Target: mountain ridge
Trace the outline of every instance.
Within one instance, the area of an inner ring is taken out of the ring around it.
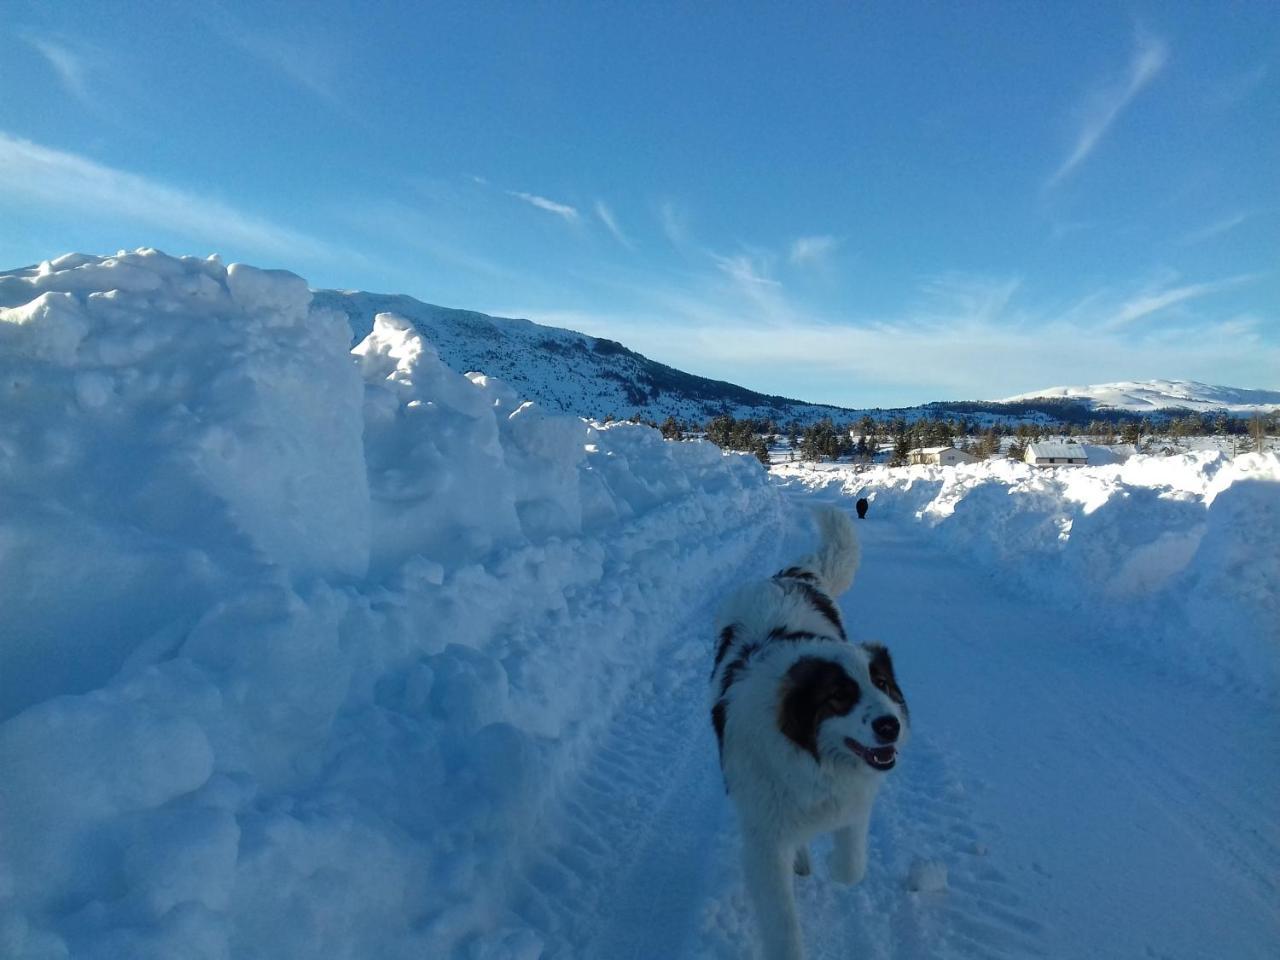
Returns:
[[[314,290],[315,303],[345,313],[357,342],[371,330],[377,312],[399,313],[428,337],[446,364],[459,372],[479,371],[503,379],[524,396],[553,408],[600,420],[607,417],[702,422],[719,415],[806,424],[828,417],[843,422],[866,415],[882,418],[959,417],[978,422],[1084,422],[1096,416],[1124,419],[1146,416],[1168,417],[1188,412],[1243,415],[1280,409],[1280,391],[1248,390],[1183,380],[1122,381],[1086,387],[1052,387],[994,401],[972,400],[935,401],[908,407],[844,407],[761,393],[739,385],[692,374],[650,359],[618,342],[524,319],[493,316],[476,311],[432,305],[405,294],[378,294],[362,291]]]
[[[1016,395],[997,402],[1015,403],[1038,399],[1062,399],[1082,402],[1097,410],[1122,410],[1132,412],[1147,412],[1183,409],[1195,412],[1228,412],[1247,413],[1280,409],[1280,391],[1229,387],[1188,380],[1152,379],[1136,381],[1121,381],[1083,386],[1059,386]]]
[[[827,417],[846,421],[864,411],[761,393],[739,385],[692,374],[647,358],[618,342],[518,318],[497,317],[475,311],[436,306],[406,295],[376,294],[360,291],[314,290],[313,303],[345,313],[356,342],[368,334],[378,313],[393,312],[407,319],[429,339],[447,365],[459,372],[479,371],[506,381],[524,397],[548,406],[591,418],[642,418],[660,421],[669,416],[688,422],[701,422],[724,413],[737,418],[770,419],[780,423],[796,420],[806,423]]]

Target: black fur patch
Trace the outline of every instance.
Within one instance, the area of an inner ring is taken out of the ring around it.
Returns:
[[[738,656],[727,665],[723,674],[719,694],[720,698],[724,697],[732,685],[736,682],[738,674],[745,668],[749,659],[755,652],[757,648],[755,644],[746,644],[740,650]]]
[[[723,700],[718,700],[711,710],[711,722],[716,736],[721,765],[723,767],[724,732],[727,718],[727,703]]]
[[[891,699],[902,707],[904,715],[909,714],[904,695],[897,682],[891,658],[887,648],[880,644],[863,644],[864,649],[870,654],[869,672],[873,685],[887,694]]]
[[[777,721],[780,732],[798,746],[808,752],[820,763],[817,740],[819,727],[825,719],[848,714],[858,702],[861,692],[857,683],[838,662],[815,657],[803,657],[795,662],[787,672],[779,705]]]
[[[771,641],[791,641],[824,640],[831,641],[831,638],[823,635],[816,634],[806,631],[789,631],[783,626],[778,626],[771,630],[767,637]]]
[[[781,571],[775,575],[774,579],[778,579],[787,578],[800,580],[812,583],[817,583],[818,577],[812,572],[803,568],[794,566]]]
[[[727,625],[721,632],[715,655],[713,670],[713,674],[716,669],[724,658],[732,644],[735,634],[735,629],[733,625]]]
[[[847,639],[840,614],[831,599],[823,592],[805,582],[797,582],[794,588],[803,592],[810,605],[833,625],[841,639]]]

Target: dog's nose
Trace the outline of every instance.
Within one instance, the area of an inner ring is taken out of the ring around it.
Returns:
[[[887,744],[895,742],[900,734],[900,722],[895,716],[885,715],[872,722],[871,726],[878,740],[882,743]]]

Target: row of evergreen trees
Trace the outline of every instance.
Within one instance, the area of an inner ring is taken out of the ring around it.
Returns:
[[[638,420],[656,428],[668,439],[684,439],[688,434],[700,432],[723,449],[751,452],[767,466],[769,445],[784,435],[790,448],[804,460],[871,459],[882,446],[892,444],[891,464],[906,463],[911,449],[953,445],[983,459],[1000,453],[1006,438],[1013,438],[1005,453],[1020,460],[1029,444],[1049,436],[1068,436],[1103,444],[1126,443],[1142,446],[1146,437],[1163,436],[1175,440],[1193,436],[1228,435],[1248,438],[1248,448],[1261,449],[1263,437],[1280,434],[1280,413],[1258,415],[1250,419],[1195,413],[1163,420],[1129,418],[1119,423],[1101,418],[1083,426],[1061,423],[976,424],[961,418],[923,417],[910,421],[900,415],[880,421],[866,414],[858,420],[838,425],[828,417],[807,426],[794,421],[782,427],[770,419],[717,416],[701,428],[669,416],[661,425],[647,420]]]
[[[727,415],[714,418],[706,425],[705,438],[725,449],[752,453],[764,465],[769,466],[769,438],[774,434],[772,422],[746,418],[739,420]]]

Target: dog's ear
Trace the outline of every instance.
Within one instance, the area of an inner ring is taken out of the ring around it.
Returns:
[[[890,654],[886,647],[877,643],[862,643],[869,657],[868,669],[873,685],[880,689],[907,712],[905,697],[897,682]]]
[[[820,762],[817,739],[819,725],[828,717],[848,713],[860,697],[858,685],[838,662],[815,657],[802,657],[792,665],[783,679],[777,719],[778,729],[791,741],[812,755],[816,762]]]

